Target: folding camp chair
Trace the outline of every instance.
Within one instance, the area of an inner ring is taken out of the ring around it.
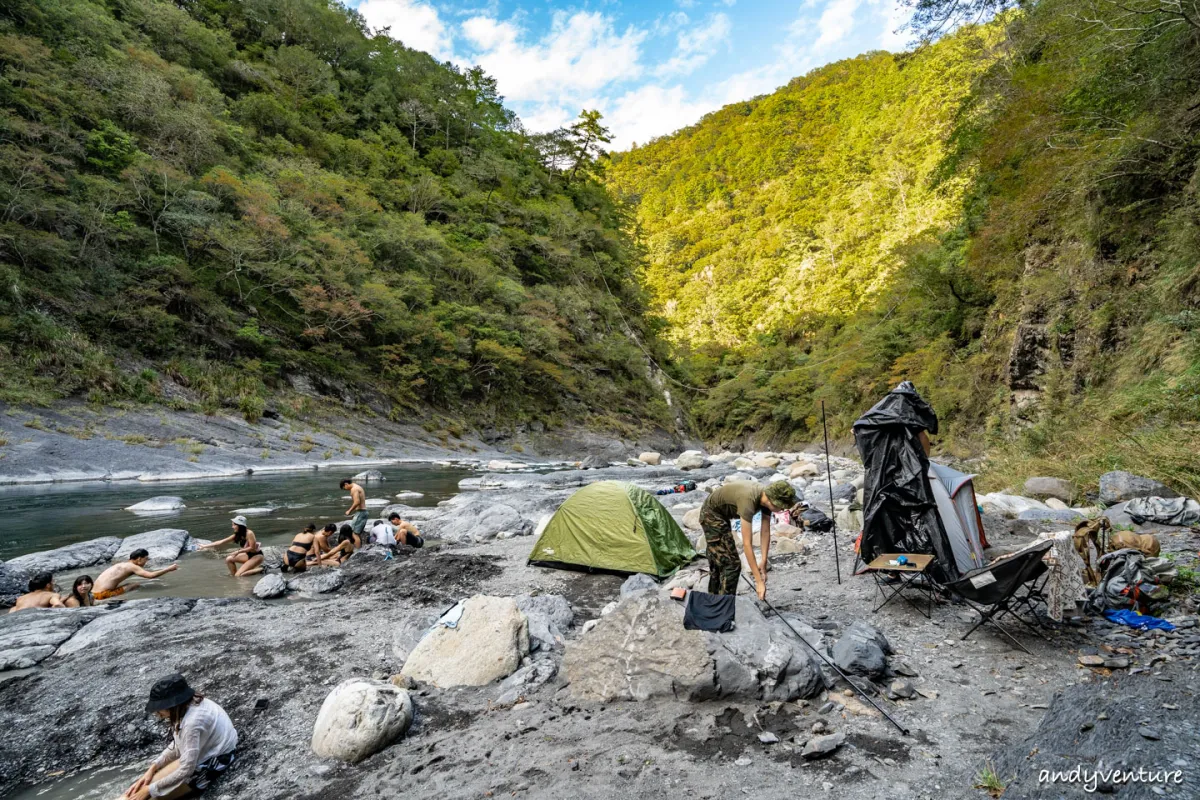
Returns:
[[[985,567],[967,573],[957,580],[944,584],[942,588],[960,597],[982,617],[961,639],[965,640],[984,623],[990,623],[1024,652],[1033,655],[998,620],[1006,615],[1010,616],[1037,636],[1037,631],[1016,613],[1019,590],[1040,578],[1048,570],[1042,559],[1053,546],[1052,542],[1046,540]]]

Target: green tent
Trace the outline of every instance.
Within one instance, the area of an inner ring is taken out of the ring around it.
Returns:
[[[565,501],[551,519],[530,554],[529,563],[553,566],[567,566],[666,576],[697,556],[686,536],[664,506],[645,490],[626,482],[602,481],[582,488]]]

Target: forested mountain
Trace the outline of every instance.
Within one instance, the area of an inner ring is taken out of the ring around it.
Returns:
[[[997,457],[991,472],[997,481],[1031,469],[1092,481],[1103,469],[1124,465],[1200,490],[1200,197],[1200,23],[1168,3],[1042,0],[983,27],[969,27],[906,56],[873,53],[818,69],[770,95],[724,108],[692,127],[614,158],[607,179],[614,193],[633,206],[636,233],[646,248],[653,305],[680,348],[698,425],[705,436],[728,443],[751,436],[798,444],[819,437],[818,401],[827,400],[838,433],[896,381],[908,377],[933,402],[945,423],[943,445],[977,453],[984,445]],[[923,0],[922,7],[950,7],[939,0]]]
[[[593,173],[596,119],[550,136],[529,137],[502,103],[493,80],[478,70],[461,71],[368,30],[356,12],[319,0],[4,0],[0,10],[0,401],[35,402],[82,395],[98,403],[131,398],[211,411],[226,405],[254,420],[270,402],[301,409],[316,388],[344,403],[368,403],[396,415],[430,407],[475,421],[664,418],[665,406],[648,375],[646,353],[659,345],[641,328],[644,302],[632,249],[614,206]]]

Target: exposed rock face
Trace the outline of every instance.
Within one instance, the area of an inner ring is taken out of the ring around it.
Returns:
[[[697,450],[688,450],[680,454],[675,460],[675,466],[681,470],[693,470],[703,468],[706,464],[706,460],[703,454]]]
[[[517,606],[527,619],[530,639],[530,647],[532,651],[548,651],[562,648],[564,641],[564,634],[574,623],[574,612],[566,598],[561,595],[522,595],[516,598]]]
[[[642,453],[638,456],[638,460],[648,465],[655,466],[660,465],[662,456],[657,452],[648,451]]]
[[[287,582],[280,573],[271,573],[263,576],[255,585],[253,593],[261,599],[268,599],[281,596],[287,592]]]
[[[1112,471],[1101,476],[1099,497],[1102,502],[1109,505],[1141,497],[1161,497],[1170,498],[1179,497],[1178,493],[1158,481],[1122,471]]]
[[[336,591],[342,587],[344,580],[341,570],[337,568],[320,568],[288,580],[287,585],[287,590],[297,592],[303,595],[312,596]]]
[[[658,593],[646,591],[622,600],[616,609],[600,619],[592,630],[579,639],[568,642],[563,662],[573,696],[582,700],[605,702],[621,699],[642,701],[655,696],[695,698],[713,695],[713,664],[703,632],[685,630],[682,625],[682,607]]]
[[[413,716],[413,704],[408,692],[390,683],[360,678],[351,678],[337,685],[326,698],[319,711],[312,735],[311,746],[315,755],[356,763],[388,746],[402,736],[411,724]]]
[[[127,602],[94,618],[57,649],[55,655],[60,657],[74,653],[140,627],[156,625],[162,620],[178,616],[191,610],[195,603],[195,599],[171,598],[162,598]]]
[[[32,609],[0,616],[0,671],[31,667],[53,654],[61,644],[69,639],[86,623],[107,611],[102,607],[75,609]]]
[[[739,596],[736,602],[736,625],[733,631],[724,634],[706,633],[708,651],[713,660],[716,691],[721,696],[755,698],[767,701],[787,701],[815,695],[823,686],[820,663],[808,648],[778,620],[768,620],[749,596]]]
[[[130,506],[124,509],[135,513],[146,514],[164,513],[176,511],[186,508],[183,498],[175,496],[157,496]]]
[[[513,598],[476,595],[465,601],[464,610],[456,628],[437,626],[427,633],[409,655],[400,674],[444,689],[455,686],[482,686],[513,673],[518,667],[522,658],[529,653],[529,631],[526,619]]]
[[[0,606],[12,604],[18,596],[26,592],[28,587],[29,574],[4,563],[0,563]]]
[[[484,513],[472,513],[460,511],[444,525],[440,528],[439,537],[448,540],[462,542],[479,542],[497,538],[507,538],[514,535],[529,535],[534,529],[534,523],[524,517],[510,505],[501,503],[490,506]]]
[[[189,536],[187,530],[175,529],[159,529],[123,538],[119,548],[111,558],[116,561],[126,560],[133,551],[140,548],[148,550],[150,562],[174,561],[185,550]]]
[[[1074,484],[1067,480],[1050,477],[1031,477],[1024,483],[1024,491],[1026,495],[1044,500],[1053,498],[1069,504],[1074,498],[1076,491]]]
[[[112,559],[123,543],[119,537],[102,537],[77,543],[47,551],[20,556],[5,563],[9,569],[31,575],[37,572],[44,571],[53,573],[107,562]]]
[[[860,621],[856,621],[847,628],[839,640],[835,643],[832,654],[834,663],[845,672],[876,678],[884,677],[887,669],[886,656],[891,653],[891,648],[883,634],[874,628]]]

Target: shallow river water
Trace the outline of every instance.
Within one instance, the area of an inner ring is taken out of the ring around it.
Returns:
[[[198,538],[214,540],[230,535],[230,520],[235,511],[258,508],[264,510],[245,514],[261,544],[283,546],[308,523],[342,522],[349,500],[337,485],[345,475],[342,471],[324,470],[222,479],[147,484],[134,482],[41,485],[0,488],[0,560],[102,536],[126,536],[160,528],[181,528]],[[131,599],[156,596],[209,597],[244,595],[251,590],[258,576],[241,579],[230,578],[222,557],[230,549],[183,554],[177,571],[148,582],[127,597]],[[366,485],[367,497],[429,507],[458,493],[458,481],[470,474],[464,470],[407,465],[380,468],[387,480]],[[177,512],[140,516],[123,509],[138,502],[163,495],[182,497],[187,507]],[[87,574],[94,578],[105,565],[56,574],[57,590],[66,593],[77,575]],[[398,501],[393,498],[400,491],[422,492],[422,498]]]
[[[63,778],[34,786],[24,787],[4,796],[4,800],[117,800],[149,764],[148,759],[146,764],[139,764],[84,770]]]

